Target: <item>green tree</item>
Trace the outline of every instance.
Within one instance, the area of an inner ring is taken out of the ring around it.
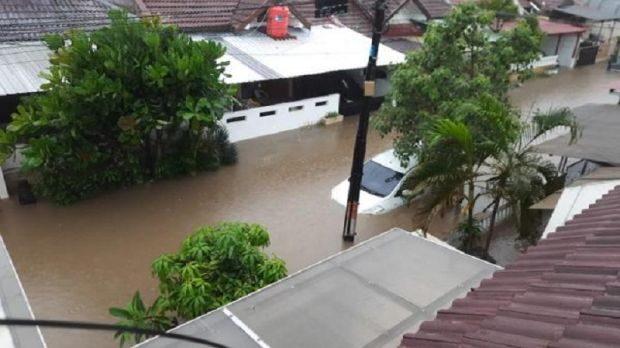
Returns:
[[[456,7],[442,23],[432,24],[424,37],[424,45],[422,49],[409,55],[405,63],[397,68],[392,77],[392,89],[388,100],[373,120],[374,126],[383,134],[395,133],[394,148],[403,161],[416,154],[419,163],[406,184],[415,192],[426,191],[428,202],[423,209],[431,214],[448,200],[466,200],[465,220],[461,227],[465,234],[465,249],[471,249],[478,230],[474,216],[474,208],[478,200],[484,193],[484,174],[481,170],[487,160],[504,151],[518,138],[519,125],[517,112],[510,105],[507,95],[510,86],[509,73],[516,67],[527,69],[528,64],[538,56],[542,35],[535,19],[520,19],[515,28],[495,34],[490,30],[496,15],[492,11],[484,10],[473,4],[465,4]]]
[[[513,210],[514,219],[521,238],[532,238],[522,223],[528,219],[527,208],[547,195],[546,187],[547,183],[557,180],[559,174],[556,166],[532,151],[532,145],[543,135],[557,127],[568,127],[570,131],[570,144],[578,140],[580,128],[572,111],[568,108],[561,108],[542,112],[537,112],[534,116],[531,124],[522,124],[523,130],[530,126],[533,131],[532,135],[521,135],[512,146],[509,146],[489,161],[490,173],[491,177],[488,181],[488,191],[492,198],[490,223],[483,252],[487,255],[492,241],[498,209],[502,201],[511,206]]]
[[[126,308],[111,308],[110,313],[121,320],[119,325],[165,330],[178,323],[189,320],[215,309],[285,277],[288,273],[284,261],[274,256],[267,255],[262,249],[268,246],[270,242],[268,232],[260,225],[241,223],[223,223],[215,227],[204,226],[185,239],[179,251],[175,253],[162,255],[152,265],[152,273],[159,281],[159,295],[152,306],[145,307],[138,292]],[[119,332],[121,345],[132,341],[137,342],[145,337]]]
[[[46,43],[52,51],[49,71],[42,76],[48,81],[42,85],[43,93],[27,98],[18,109],[6,131],[0,131],[0,163],[12,153],[18,140],[25,143],[23,168],[38,173],[37,192],[63,204],[91,196],[101,190],[217,167],[235,160],[235,151],[217,122],[233,101],[234,89],[221,81],[227,63],[219,61],[225,52],[224,46],[210,41],[194,41],[175,27],[162,25],[156,18],[132,20],[123,12],[111,11],[111,25],[90,33],[72,31],[63,36],[55,35],[46,38]]]
[[[518,13],[518,8],[513,0],[482,0],[477,3],[482,8],[491,11],[495,14],[495,18],[491,26],[491,29],[496,32],[501,30],[505,21],[513,20],[517,17]]]
[[[379,113],[373,117],[373,124],[383,135],[395,131],[397,135],[394,144],[397,152],[404,161],[418,151],[422,132],[438,118],[455,119],[453,110],[467,104],[474,105],[480,100],[491,98],[502,102],[506,109],[510,108],[507,95],[510,86],[509,77],[511,70],[515,67],[525,67],[539,56],[542,34],[535,19],[519,19],[514,29],[501,32],[492,36],[489,28],[494,18],[493,12],[484,10],[472,4],[458,5],[441,23],[431,24],[425,35],[422,49],[408,55],[405,63],[400,65],[394,72],[391,79],[392,87],[391,92]]]

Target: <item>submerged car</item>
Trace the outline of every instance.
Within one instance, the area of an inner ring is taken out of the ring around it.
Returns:
[[[408,174],[417,163],[416,158],[411,158],[408,162],[407,166],[403,167],[400,160],[395,154],[392,148],[373,157],[364,164],[359,203],[358,210],[358,214],[370,214],[377,215],[386,213],[404,205],[406,200],[402,197],[402,186]],[[332,189],[331,198],[341,205],[346,207],[350,180],[346,179]]]

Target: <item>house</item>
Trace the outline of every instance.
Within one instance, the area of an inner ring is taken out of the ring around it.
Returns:
[[[578,203],[578,209],[558,210],[557,217],[552,217],[553,231],[504,269],[496,272],[491,279],[483,280],[480,286],[473,289],[463,298],[455,300],[450,308],[439,310],[435,319],[421,324],[419,329],[403,336],[400,348],[430,347],[617,347],[620,339],[620,221],[620,181],[587,188],[567,201],[569,207]]]
[[[615,27],[617,22],[620,18],[620,1],[616,0],[582,0],[569,5],[556,7],[550,10],[550,17],[555,20],[574,24],[582,26],[587,30],[585,32],[586,38],[580,45],[578,55],[577,65],[585,65],[608,59],[611,54],[615,51],[619,34]]]
[[[311,266],[229,304],[174,328],[171,332],[201,337],[236,348],[264,347],[281,348],[321,348],[396,347],[404,332],[416,329],[420,323],[435,316],[436,311],[448,305],[455,298],[462,296],[471,288],[500,268],[465,254],[432,237],[426,238],[398,229],[393,229]],[[157,336],[137,346],[142,348],[189,347],[189,344]]]
[[[214,40],[227,47],[227,54],[221,59],[230,62],[223,81],[240,86],[238,97],[242,105],[231,110],[222,120],[229,131],[232,142],[275,133],[317,123],[328,113],[354,114],[359,112],[363,95],[363,72],[367,63],[370,38],[340,24],[337,20],[314,17],[309,7],[299,9],[294,5],[287,6],[291,14],[286,40],[275,39],[265,34],[265,11],[276,2],[270,1],[228,2],[224,1],[166,2],[151,0],[136,1],[134,6],[127,0],[114,0],[114,4],[97,0],[49,0],[49,5],[34,7],[27,0],[11,0],[15,5],[4,5],[6,12],[0,24],[15,27],[6,34],[0,34],[0,103],[4,103],[4,123],[8,122],[10,114],[14,111],[20,96],[38,91],[43,80],[38,74],[48,67],[48,49],[39,41],[46,32],[61,32],[73,27],[89,30],[107,24],[106,11],[119,4],[138,10],[137,16],[160,16],[163,22],[177,25],[195,40]],[[404,55],[382,44],[379,50],[376,96],[374,107],[378,106],[389,87],[386,66],[404,62]],[[5,170],[15,169],[20,163],[18,154],[14,160],[3,165]],[[32,19],[29,14],[35,9],[43,13],[48,12]]]
[[[545,35],[541,50],[544,55],[542,59],[537,63],[544,66],[548,61],[559,66],[569,68],[573,68],[577,61],[578,48],[581,41],[581,36],[587,30],[581,26],[573,25],[567,23],[555,22],[543,17],[539,17],[538,22],[540,29]],[[514,28],[516,22],[506,22],[502,28],[506,30]]]

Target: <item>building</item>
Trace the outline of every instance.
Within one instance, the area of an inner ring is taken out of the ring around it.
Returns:
[[[323,348],[396,347],[404,332],[416,329],[420,323],[434,317],[437,310],[446,306],[499,268],[463,253],[432,237],[427,238],[398,229],[393,229],[311,266],[238,300],[179,326],[170,332],[202,337],[235,348],[271,347]],[[143,348],[170,347],[190,347],[188,343],[157,337],[137,345]]]
[[[576,207],[567,209],[556,209],[550,223],[553,232],[549,233],[536,245],[531,247],[515,261],[493,275],[492,279],[482,281],[480,286],[471,290],[465,297],[454,301],[449,309],[440,310],[434,320],[423,323],[417,331],[405,335],[399,347],[542,347],[617,347],[620,340],[620,222],[620,185],[609,182],[581,190],[569,199],[568,206],[578,203]]]

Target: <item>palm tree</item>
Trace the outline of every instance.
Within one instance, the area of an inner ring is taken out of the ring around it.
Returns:
[[[488,193],[493,199],[491,204],[492,208],[490,223],[484,250],[484,254],[488,255],[496,220],[496,216],[501,202],[503,201],[512,206],[517,228],[522,236],[525,236],[522,225],[524,210],[545,196],[545,183],[549,182],[557,177],[559,173],[555,165],[532,152],[532,146],[542,136],[549,131],[557,127],[568,127],[571,135],[570,143],[576,141],[579,136],[580,128],[572,111],[567,108],[551,109],[545,113],[537,112],[534,116],[531,125],[522,125],[522,135],[514,145],[506,148],[495,157],[489,160],[492,176],[488,181]],[[530,137],[523,132],[529,126],[534,131]]]

